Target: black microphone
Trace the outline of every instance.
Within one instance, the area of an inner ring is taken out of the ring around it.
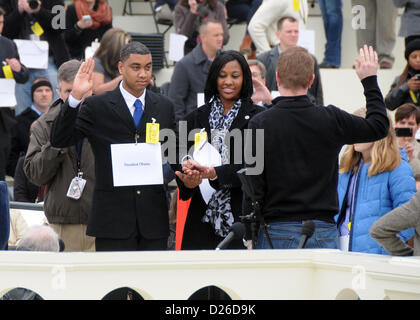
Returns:
[[[236,222],[232,225],[231,230],[224,240],[221,241],[216,248],[216,250],[224,249],[225,248],[229,245],[232,240],[237,239],[242,239],[244,236],[246,231],[245,226],[242,222]]]
[[[305,247],[307,241],[313,234],[315,230],[315,225],[313,221],[312,220],[308,220],[303,222],[303,226],[302,226],[300,243],[299,244],[298,249],[301,249]]]

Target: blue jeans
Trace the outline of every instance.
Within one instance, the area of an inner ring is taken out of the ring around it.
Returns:
[[[318,0],[320,7],[323,19],[324,26],[326,38],[327,40],[325,48],[324,58],[323,62],[331,64],[335,66],[340,66],[341,62],[341,41],[343,25],[342,6],[342,0]]]
[[[54,95],[53,102],[59,97],[57,90],[57,69],[54,63],[53,57],[49,57],[48,65],[48,69],[29,69],[30,75],[28,81],[23,84],[16,84],[15,92],[17,104],[15,108],[15,116],[19,115],[24,110],[32,105],[32,100],[31,91],[32,83],[35,79],[39,77],[43,77],[48,78],[52,86],[53,91]]]
[[[269,223],[268,233],[275,249],[297,249],[301,238],[302,222],[271,222]],[[323,248],[338,249],[338,232],[336,224],[327,223],[319,220],[312,220],[315,224],[315,231],[313,235],[306,243],[305,248]],[[257,249],[269,249],[270,247],[264,233],[260,228],[257,243]]]

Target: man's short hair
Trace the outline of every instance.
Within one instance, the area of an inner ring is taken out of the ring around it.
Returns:
[[[1,6],[0,8],[0,16],[5,16],[6,12],[5,11]]]
[[[289,16],[284,16],[278,20],[277,25],[277,30],[281,30],[283,26],[283,25],[286,20],[292,23],[298,22],[298,21],[295,17]]]
[[[261,77],[262,79],[266,79],[266,73],[267,73],[265,65],[260,61],[256,59],[251,59],[247,61],[249,66],[255,65],[260,69]]]
[[[131,41],[131,42],[127,44],[121,49],[120,54],[120,61],[124,62],[128,59],[131,54],[146,55],[151,54],[150,50],[145,45],[140,42],[136,41]]]
[[[413,114],[415,116],[416,122],[418,125],[420,122],[420,112],[419,108],[415,105],[411,103],[405,103],[397,108],[395,112],[395,122],[398,122],[404,119],[410,118]]]
[[[314,60],[311,54],[304,48],[298,46],[296,47],[288,48],[281,54],[278,62],[276,70],[279,76],[282,86],[288,89],[294,90],[301,89],[306,89],[310,82],[314,73]]]
[[[222,26],[223,26],[221,22],[217,20],[213,19],[205,19],[200,25],[199,29],[199,33],[200,35],[205,33],[207,30],[208,25],[209,23],[218,24]]]
[[[74,59],[72,59],[62,64],[59,68],[57,74],[57,80],[59,85],[60,85],[62,81],[69,83],[73,82],[82,63],[81,61]]]
[[[16,250],[25,251],[46,251],[59,252],[60,247],[59,244],[59,238],[57,234],[51,227],[44,225],[39,225],[28,228],[22,238],[17,245]]]

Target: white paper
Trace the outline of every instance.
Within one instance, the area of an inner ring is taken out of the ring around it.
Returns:
[[[197,107],[199,107],[205,104],[205,97],[204,93],[197,93]]]
[[[152,185],[163,184],[163,175],[161,149],[161,144],[136,143],[129,143],[125,144],[111,144],[111,151],[113,178],[114,187],[123,186],[146,185]]]
[[[169,59],[173,61],[177,61],[181,60],[184,56],[184,45],[186,41],[188,38],[184,35],[172,33],[170,34],[169,43]]]
[[[315,55],[315,31],[313,30],[304,29],[299,31],[299,39],[297,45],[302,47],[306,49],[313,55]]]
[[[15,89],[16,83],[14,79],[2,79],[4,78],[0,79],[0,107],[12,107],[16,106],[17,102],[16,103]]]
[[[16,43],[21,63],[25,65],[26,67],[34,69],[48,69],[48,56],[49,46],[47,41],[20,40],[16,39],[13,41]]]
[[[221,157],[219,153],[211,144],[204,140],[194,152],[193,155],[194,160],[202,165],[212,167],[220,166],[222,162]],[[199,186],[203,199],[207,205],[215,190],[215,189],[211,187],[210,183],[209,183],[208,179],[203,179],[201,184]]]

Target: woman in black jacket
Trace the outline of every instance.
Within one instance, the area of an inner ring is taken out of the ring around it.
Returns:
[[[391,110],[394,110],[405,103],[413,103],[418,107],[420,107],[420,39],[416,39],[408,42],[405,52],[405,58],[407,59],[407,63],[406,67],[401,75],[397,77],[392,85],[390,90],[385,99],[386,107]]]
[[[253,93],[252,76],[248,65],[244,57],[238,51],[225,51],[218,56],[211,65],[204,92],[205,96],[205,104],[187,115],[183,121],[187,121],[187,132],[205,130],[210,143],[221,156],[221,165],[215,166],[207,166],[203,163],[198,164],[190,160],[184,161],[183,173],[177,171],[177,175],[181,180],[191,172],[200,172],[200,178],[197,183],[186,186],[179,182],[179,197],[183,200],[191,199],[188,213],[185,224],[181,249],[214,249],[221,240],[228,234],[233,223],[239,220],[241,213],[243,195],[241,188],[241,184],[236,172],[243,167],[244,155],[244,132],[250,119],[265,108],[254,105],[251,99]],[[209,184],[213,188],[211,196],[205,202],[199,184],[206,183],[205,179],[208,179]],[[236,240],[231,243],[230,248],[244,248],[241,240]],[[194,142],[188,141],[187,150],[192,150]],[[238,158],[242,160],[238,162]]]

